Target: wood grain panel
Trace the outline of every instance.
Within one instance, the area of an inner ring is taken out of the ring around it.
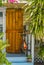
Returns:
[[[13,16],[13,12],[10,11],[10,22],[9,20],[10,24],[10,31],[13,27],[13,18],[12,20]]]
[[[23,29],[23,11],[21,10],[19,10],[19,17],[18,15],[19,21],[19,29]]]
[[[21,46],[23,39],[23,38],[20,33],[23,33],[23,15],[22,10],[16,9],[7,9],[6,14],[6,39],[8,39],[10,45],[11,46],[7,47],[6,51],[10,53],[20,53],[21,51]]]
[[[18,31],[19,27],[19,23],[18,14],[18,10],[16,10],[15,14],[16,12],[16,28]]]
[[[8,44],[9,42],[10,46],[9,45],[6,49],[7,52],[11,52],[11,43],[10,45],[9,38],[9,33],[6,33],[6,37],[8,41]]]
[[[10,23],[7,21],[10,21],[10,12],[8,11],[6,11],[6,28],[9,29]]]
[[[21,51],[20,48],[21,50],[22,39],[23,39],[21,35],[17,32],[16,33],[16,52],[21,52]]]
[[[13,30],[15,30],[16,26],[15,20],[16,21],[15,11],[14,9],[13,16]]]
[[[16,34],[17,33],[13,32],[13,54],[16,50]]]

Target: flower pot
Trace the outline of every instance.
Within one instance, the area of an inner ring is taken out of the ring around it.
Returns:
[[[27,58],[27,62],[32,62],[32,59],[31,58]]]

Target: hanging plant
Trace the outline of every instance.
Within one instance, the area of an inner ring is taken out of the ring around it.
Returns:
[[[39,39],[43,39],[44,42],[44,0],[26,0],[29,2],[22,7],[26,10],[23,12],[27,15],[23,15],[28,17],[25,17],[25,22],[28,22],[29,24],[29,29],[30,33],[34,34],[36,37],[36,39],[41,40]]]

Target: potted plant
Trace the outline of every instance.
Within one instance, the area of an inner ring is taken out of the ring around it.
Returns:
[[[2,36],[3,38],[3,33],[0,33],[0,65],[11,65],[11,63],[7,60],[6,55],[6,53],[2,51],[7,47],[8,46],[10,45],[6,43],[8,42],[6,41],[1,40]]]
[[[33,56],[29,55],[27,57],[27,62],[32,62],[32,57]]]

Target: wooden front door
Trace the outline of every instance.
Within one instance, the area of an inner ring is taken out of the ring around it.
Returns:
[[[20,53],[21,51],[21,47],[23,39],[20,33],[21,31],[23,34],[23,10],[21,9],[7,9],[6,12],[6,39],[8,39],[8,43],[11,45],[8,47],[7,47],[6,51],[10,53]]]

